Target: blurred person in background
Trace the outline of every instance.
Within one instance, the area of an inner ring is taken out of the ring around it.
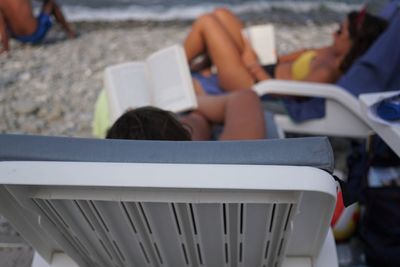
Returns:
[[[58,22],[66,33],[68,38],[72,38],[76,37],[76,33],[72,29],[66,20],[58,4],[53,0],[46,0],[40,1],[43,3],[39,15],[35,18],[32,11],[32,5],[30,0],[0,0],[0,34],[2,47],[0,47],[0,54],[9,50],[9,39],[13,38],[23,43],[36,44],[42,41],[53,24],[52,21],[52,16]]]

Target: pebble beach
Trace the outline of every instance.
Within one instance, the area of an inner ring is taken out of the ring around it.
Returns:
[[[37,46],[28,46],[12,41],[10,54],[0,56],[0,133],[10,133],[86,137],[91,137],[91,125],[95,101],[103,85],[103,72],[105,67],[111,65],[129,61],[142,60],[151,53],[167,46],[182,42],[190,28],[190,23],[182,22],[110,22],[106,23],[94,22],[76,22],[71,25],[79,32],[79,37],[75,39],[65,39],[64,34],[57,26],[53,27],[44,44]],[[287,53],[300,48],[319,47],[331,43],[331,33],[336,29],[337,25],[332,23],[320,25],[309,23],[299,25],[291,24],[274,24],[278,53]],[[0,267],[18,267],[29,266],[32,258],[32,251],[27,244],[16,248],[3,248],[1,244],[4,240],[0,241]],[[0,239],[4,236],[16,236],[17,234],[4,218],[0,216]]]

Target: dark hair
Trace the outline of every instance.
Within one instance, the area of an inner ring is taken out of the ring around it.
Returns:
[[[372,15],[368,13],[361,14],[363,13],[353,11],[348,14],[347,17],[349,23],[348,29],[352,45],[349,51],[341,63],[340,70],[344,73],[348,70],[357,58],[364,54],[373,43],[386,28],[388,24],[386,20]]]
[[[148,106],[128,111],[121,116],[112,126],[108,131],[106,138],[111,139],[123,139],[146,140],[160,140],[183,141],[191,141],[191,134],[175,117],[173,113],[153,107]]]

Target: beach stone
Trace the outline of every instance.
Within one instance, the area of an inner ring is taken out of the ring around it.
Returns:
[[[29,99],[23,99],[15,101],[12,106],[15,111],[18,115],[23,115],[35,112],[38,108],[37,104],[33,101]]]
[[[4,88],[10,86],[12,86],[13,82],[14,84],[16,79],[15,77],[5,77],[0,79],[0,88]]]
[[[62,117],[63,113],[63,111],[61,107],[57,105],[58,106],[54,106],[46,115],[45,118],[47,122],[51,122],[56,120]]]
[[[0,267],[27,267],[31,266],[31,264],[33,257],[33,252],[32,248],[25,244],[20,247],[16,248],[12,248],[2,249],[0,251],[0,258],[2,259],[0,262]]]
[[[27,81],[31,79],[31,73],[27,72],[23,73],[22,73],[19,78],[19,79],[23,81]]]
[[[5,114],[5,109],[4,105],[0,105],[0,118],[2,118],[4,120],[5,119],[4,114],[5,116],[4,112]],[[0,103],[2,102],[1,100]],[[0,122],[2,121],[1,119]]]

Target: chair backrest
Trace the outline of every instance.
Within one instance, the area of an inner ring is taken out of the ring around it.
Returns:
[[[388,20],[392,20],[400,10],[400,1],[398,0],[389,0],[387,4],[383,7],[379,14],[379,16]]]
[[[169,142],[101,140],[2,135],[0,139],[0,210],[45,259],[50,261],[54,252],[64,251],[80,266],[280,266],[286,257],[307,257],[310,262],[317,258],[328,230],[335,203],[336,186],[331,174],[333,163],[332,150],[326,138],[316,138],[231,142]]]

